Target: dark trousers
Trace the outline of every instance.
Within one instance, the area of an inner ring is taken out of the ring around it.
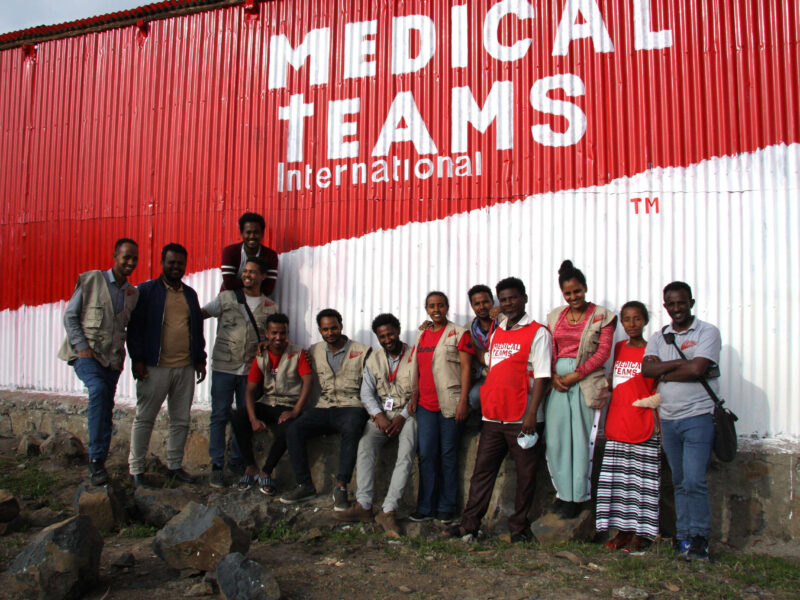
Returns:
[[[269,451],[263,470],[267,475],[271,473],[287,449],[286,434],[289,422],[278,424],[278,419],[283,412],[290,411],[292,407],[280,406],[271,406],[261,403],[255,403],[254,408],[255,416],[268,425],[275,424],[274,432],[275,438]],[[238,409],[231,415],[231,422],[238,445],[246,467],[251,467],[256,465],[252,442],[253,432],[249,417],[246,409]]]
[[[440,411],[430,411],[421,406],[417,409],[419,468],[419,484],[417,510],[421,514],[434,516],[438,513],[456,513],[459,482],[458,473],[459,443],[463,425],[456,422],[454,417],[444,417]]]
[[[297,483],[304,485],[313,485],[307,454],[307,440],[330,433],[339,433],[340,441],[339,462],[337,480],[346,484],[350,482],[357,458],[357,449],[367,418],[367,412],[361,407],[333,407],[329,408],[312,408],[307,410],[287,428],[287,440],[291,462]]]
[[[79,358],[74,361],[73,366],[77,375],[87,388],[89,397],[88,408],[89,458],[93,460],[105,461],[108,455],[112,434],[113,425],[112,420],[116,387],[121,371],[111,369],[103,366],[93,358]]]
[[[470,482],[468,501],[462,516],[461,525],[466,531],[477,531],[489,505],[497,475],[505,456],[510,452],[515,462],[517,476],[514,513],[509,516],[509,530],[512,535],[528,528],[530,524],[528,515],[534,496],[536,481],[536,469],[542,453],[541,431],[540,440],[532,449],[522,449],[517,442],[517,437],[521,430],[521,424],[505,424],[483,421],[474,469]]]

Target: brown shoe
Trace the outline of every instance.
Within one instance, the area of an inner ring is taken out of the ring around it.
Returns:
[[[394,512],[385,512],[381,511],[376,515],[375,520],[383,529],[386,534],[391,537],[400,537],[400,530],[395,519],[395,515]]]
[[[354,522],[371,521],[373,518],[372,510],[363,508],[359,502],[355,502],[347,509],[339,512],[335,512],[334,516],[337,520],[349,522]]]

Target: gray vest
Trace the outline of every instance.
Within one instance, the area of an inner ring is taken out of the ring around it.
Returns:
[[[83,273],[78,277],[78,285],[81,289],[82,304],[81,315],[81,328],[90,348],[95,352],[98,362],[105,367],[115,370],[122,370],[125,354],[126,328],[139,296],[139,290],[132,286],[129,287],[125,296],[123,310],[115,316],[113,304],[108,288],[108,284],[103,271],[97,270]],[[64,339],[57,357],[70,363],[78,358],[78,354],[70,344],[68,339]]]
[[[461,370],[458,345],[463,335],[467,329],[452,322],[448,322],[434,351],[432,359],[432,367],[433,377],[437,393],[437,397],[442,415],[447,418],[454,417],[461,393]],[[422,332],[418,335],[414,350],[416,352]]]
[[[323,341],[313,345],[310,350],[312,365],[319,387],[319,398],[316,405],[319,408],[342,407],[362,407],[360,396],[360,388],[363,375],[363,370],[370,347],[355,341],[351,341],[349,349],[337,373],[334,373],[327,361],[326,352],[327,343]]]
[[[302,390],[302,380],[297,371],[300,357],[304,349],[290,343],[278,362],[277,374],[273,377],[270,359],[266,351],[257,359],[259,367],[263,374],[263,395],[257,401],[271,406],[284,406],[293,407],[299,398]]]
[[[212,368],[216,370],[229,371],[236,371],[245,364],[251,364],[257,353],[258,339],[249,318],[242,313],[241,306],[238,302],[234,291],[222,291],[218,297],[222,311],[218,320],[216,337],[212,355]],[[262,335],[266,324],[266,316],[278,312],[278,305],[271,300],[267,298],[252,312]]]
[[[394,377],[390,383],[391,374],[386,352],[382,347],[374,351],[366,361],[366,365],[375,378],[376,382],[376,390],[382,403],[387,396],[394,399],[392,414],[400,411],[408,404],[416,385],[416,377],[417,367],[413,347],[406,346],[405,351],[398,366]]]

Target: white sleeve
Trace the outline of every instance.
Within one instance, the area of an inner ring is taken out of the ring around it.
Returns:
[[[552,344],[550,331],[546,327],[541,326],[534,337],[531,347],[528,364],[529,370],[533,372],[535,378],[550,378],[552,366],[551,361]]]

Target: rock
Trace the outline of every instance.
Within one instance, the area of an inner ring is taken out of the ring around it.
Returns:
[[[22,530],[26,522],[20,517],[16,517],[16,518],[8,522],[0,523],[0,536],[7,535]]]
[[[77,487],[73,502],[76,512],[90,517],[98,529],[102,531],[111,531],[126,520],[123,502],[120,495],[111,484],[100,487],[92,486],[85,481]]]
[[[420,538],[418,537],[427,538],[433,536],[436,532],[432,521],[424,522],[417,522],[409,521],[405,526],[405,535],[410,538]]]
[[[313,541],[319,539],[323,537],[322,531],[318,528],[312,528],[305,533],[299,538],[298,542],[308,542]]]
[[[27,519],[33,527],[47,527],[55,523],[62,521],[69,516],[65,511],[54,511],[48,507],[42,507],[28,514]]]
[[[82,440],[73,434],[63,430],[58,430],[46,439],[40,446],[40,451],[42,456],[51,456],[57,458],[63,458],[72,460],[87,459],[87,452]]]
[[[13,521],[19,516],[20,510],[20,505],[18,500],[8,491],[0,488],[0,523],[7,523]]]
[[[79,515],[48,527],[38,534],[12,562],[8,569],[7,590],[16,598],[35,597],[50,600],[78,599],[98,581],[100,558],[103,545],[103,540],[89,517],[84,515]]]
[[[538,542],[545,544],[551,544],[569,541],[580,541],[587,542],[591,541],[594,534],[594,517],[591,510],[585,509],[574,519],[565,519],[551,512],[545,514],[532,524],[531,529]]]
[[[627,585],[613,590],[612,595],[615,598],[619,598],[625,600],[645,600],[650,596],[646,591]]]
[[[130,552],[125,552],[118,556],[111,564],[112,567],[121,568],[131,568],[135,566],[136,562],[135,556]]]
[[[212,508],[194,502],[190,502],[157,533],[152,545],[154,553],[175,569],[196,569],[207,571],[215,569],[218,563],[223,557],[232,552],[247,552],[250,544],[250,535],[238,527],[233,520],[216,507]]]
[[[281,592],[277,582],[269,569],[254,561],[247,559],[240,553],[234,552],[224,557],[217,566],[217,583],[222,597],[226,600],[278,600],[281,596]]]
[[[42,443],[42,439],[38,436],[33,434],[22,434],[16,453],[18,456],[27,457],[38,456],[40,453],[40,447]]]
[[[210,582],[206,581],[202,581],[193,585],[187,589],[184,595],[188,597],[196,597],[209,596],[214,594],[215,592],[214,588]]]
[[[183,490],[171,489],[152,489],[138,488],[134,491],[133,500],[135,509],[142,521],[150,525],[161,528],[184,508],[189,502],[197,499]]]
[[[265,502],[263,495],[259,494],[252,494],[230,493],[212,497],[208,499],[208,507],[219,507],[221,511],[229,517],[242,529],[248,531],[260,531],[266,524],[273,523],[284,516],[270,507],[269,503]]]

